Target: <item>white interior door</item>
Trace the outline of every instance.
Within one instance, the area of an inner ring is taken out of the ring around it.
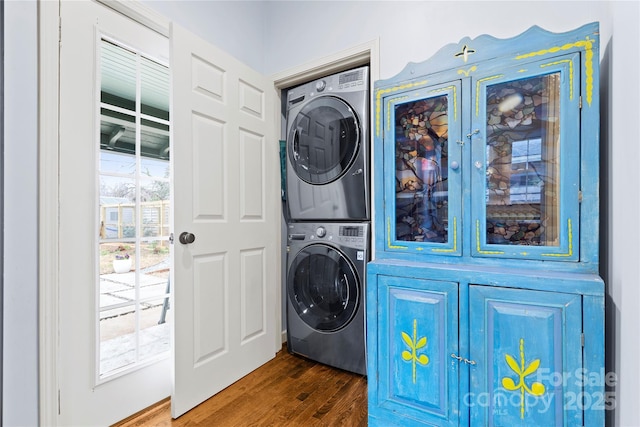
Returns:
[[[101,40],[105,35],[118,40],[133,50],[143,51],[155,58],[163,58],[168,64],[169,40],[100,4],[93,2],[61,1],[60,5],[61,23],[60,71],[59,198],[59,326],[58,358],[59,411],[58,424],[64,426],[102,426],[114,423],[168,396],[171,390],[171,369],[169,353],[162,359],[135,366],[134,370],[124,368],[108,378],[101,377],[98,339],[102,333],[97,321],[99,294],[96,285],[99,279],[98,258],[98,243],[101,237],[97,197],[99,186],[97,175],[100,152],[97,140],[102,120],[98,114],[100,99],[99,81],[101,50]],[[121,116],[132,115],[123,109]]]
[[[177,417],[271,359],[279,348],[280,301],[278,297],[280,286],[280,221],[279,146],[275,128],[275,90],[272,82],[232,57],[174,24],[171,35],[173,129],[175,250],[173,289],[175,333],[174,349],[175,381],[172,396],[172,416]],[[191,243],[180,243],[179,235],[190,232],[196,239]]]

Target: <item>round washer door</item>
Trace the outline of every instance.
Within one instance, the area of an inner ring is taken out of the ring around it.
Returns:
[[[347,103],[341,99],[331,96],[325,96],[314,99],[305,105],[294,119],[288,135],[288,151],[290,162],[298,177],[309,184],[320,185],[329,183],[337,179],[346,172],[356,156],[360,145],[360,130],[358,121],[355,113]]]
[[[287,292],[290,302],[301,319],[313,329],[324,332],[331,332],[339,330],[348,324],[357,310],[359,298],[359,282],[353,267],[347,258],[340,252],[334,248],[321,244],[314,244],[306,247],[297,254],[290,266],[287,281]]]

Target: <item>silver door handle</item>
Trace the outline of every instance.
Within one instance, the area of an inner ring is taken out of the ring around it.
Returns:
[[[182,232],[179,237],[179,239],[180,243],[185,244],[190,244],[194,242],[195,240],[195,235],[191,233],[187,232]]]

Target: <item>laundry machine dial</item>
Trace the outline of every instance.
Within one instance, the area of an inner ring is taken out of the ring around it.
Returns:
[[[326,234],[326,229],[323,227],[318,227],[316,230],[316,235],[321,238],[325,236]]]
[[[318,92],[322,92],[325,88],[326,86],[326,82],[323,80],[321,80],[316,83],[316,89]]]

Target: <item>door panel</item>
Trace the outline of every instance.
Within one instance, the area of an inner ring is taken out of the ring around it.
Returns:
[[[198,365],[224,351],[226,338],[225,334],[227,319],[225,307],[226,306],[227,284],[225,279],[226,265],[226,257],[221,254],[208,254],[193,257],[194,282],[193,331],[195,348],[193,360],[194,364]],[[211,329],[206,325],[220,325],[217,329]]]
[[[193,186],[193,218],[198,221],[223,220],[225,215],[225,197],[223,185],[211,186],[212,182],[224,183],[225,158],[224,147],[224,124],[209,117],[194,115],[192,121],[193,136],[192,141],[193,158],[192,171],[193,178],[191,182]]]
[[[263,163],[265,159],[265,147],[263,146],[264,140],[260,135],[254,134],[247,130],[239,129],[240,171],[240,218],[243,220],[265,220],[264,203],[264,195],[265,189],[262,185],[265,171]]]
[[[240,252],[242,277],[240,285],[241,289],[241,333],[240,338],[243,345],[253,338],[265,334],[267,325],[265,318],[267,314],[264,304],[266,300],[267,291],[263,268],[266,258],[265,253],[263,249],[248,249]]]
[[[377,401],[372,404],[425,421],[425,414],[429,414],[428,421],[434,425],[458,425],[458,376],[459,362],[450,355],[458,355],[458,283],[378,276],[378,296],[380,306],[384,308],[378,318],[378,331],[379,352],[377,356],[378,370]],[[398,421],[399,425],[409,425],[408,421]]]
[[[173,112],[174,148],[174,213],[176,235],[187,231],[196,235],[192,244],[176,244],[174,272],[175,324],[175,384],[172,396],[172,416],[177,417],[274,357],[279,342],[277,329],[280,317],[277,295],[279,288],[279,232],[280,228],[279,145],[274,131],[275,117],[272,112],[274,93],[273,84],[233,58],[176,25],[172,27]]]
[[[470,349],[470,359],[476,363],[470,367],[470,392],[464,403],[470,407],[471,419],[483,425],[582,425],[582,411],[577,410],[577,406],[571,404],[571,399],[580,398],[582,390],[577,377],[582,367],[581,325],[582,307],[580,295],[525,290],[503,289],[472,285],[470,289],[470,339],[476,338]]]

